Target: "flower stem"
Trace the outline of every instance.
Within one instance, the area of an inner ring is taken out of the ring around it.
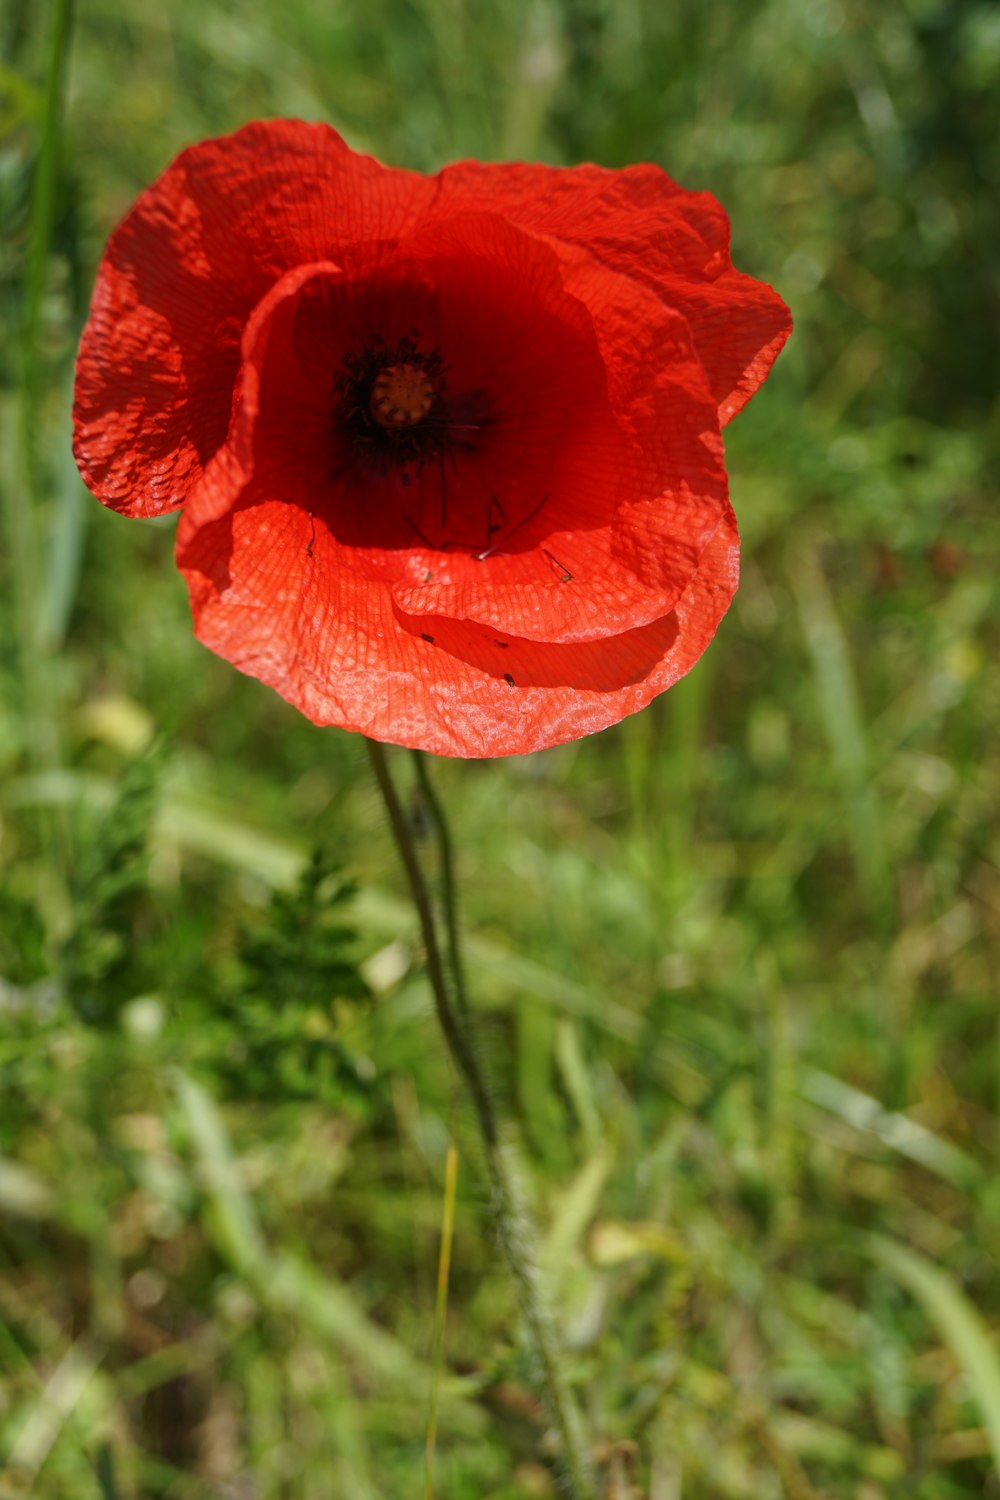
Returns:
[[[44,443],[42,319],[58,198],[62,124],[73,17],[73,0],[53,0],[37,150],[32,169],[20,327],[20,373],[17,424],[13,405],[0,408],[0,526],[10,553],[10,609],[22,694],[25,758],[33,770],[49,770],[59,762],[59,725],[54,703],[51,645],[43,630],[43,559],[46,547],[39,502],[47,487],[48,471],[39,456]],[[69,838],[65,816],[60,809],[37,809],[37,825],[42,848],[50,857],[43,908],[51,940],[57,942],[65,933],[69,907],[64,878],[69,861]]]
[[[414,761],[421,792],[438,839],[441,870],[441,895],[444,908],[448,941],[448,954],[457,1005],[464,1017],[468,1018],[469,1006],[460,942],[456,888],[455,884],[453,844],[443,806],[432,783],[425,754],[417,749],[411,752]]]
[[[499,1137],[496,1119],[478,1060],[470,1045],[467,1030],[456,1013],[448,993],[431,898],[424,878],[409,824],[390,775],[384,747],[376,741],[366,740],[377,783],[385,804],[395,842],[405,869],[425,945],[427,966],[438,1019],[453,1059],[471,1094],[488,1157],[499,1149]]]
[[[419,919],[426,953],[427,968],[438,1019],[454,1062],[471,1096],[483,1145],[499,1237],[517,1288],[522,1310],[540,1364],[542,1392],[559,1432],[568,1495],[574,1500],[591,1500],[593,1492],[577,1406],[560,1370],[558,1351],[550,1321],[542,1302],[532,1247],[533,1238],[507,1149],[503,1143],[475,1044],[470,1013],[456,1009],[446,981],[433,906],[418,856],[413,835],[390,774],[384,747],[376,741],[365,741]],[[457,918],[454,901],[454,882],[445,878],[449,936],[457,956]],[[443,847],[451,848],[441,802],[434,796],[428,802]],[[460,965],[455,974],[456,993],[463,984]],[[429,783],[425,766],[420,781],[425,790]]]
[[[42,544],[38,512],[41,354],[39,333],[56,209],[63,105],[72,21],[72,0],[54,0],[40,135],[32,176],[21,326],[20,456],[23,472],[11,481],[6,520],[13,563],[12,582],[18,631],[29,752],[38,765],[54,764],[56,732],[48,696],[49,683],[42,658],[39,608]]]

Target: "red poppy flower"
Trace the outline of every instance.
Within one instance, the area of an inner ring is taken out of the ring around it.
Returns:
[[[596,731],[639,709],[688,670],[708,645],[738,583],[738,536],[727,493],[720,428],[761,384],[791,327],[787,309],[772,289],[732,269],[726,216],[710,194],[685,192],[652,165],[622,170],[458,163],[431,177],[388,168],[354,152],[327,126],[275,120],[187,149],[139,199],[106,247],[78,360],[74,449],[85,480],[102,502],[135,517],[184,507],[176,544],[200,640],[241,669],[272,686],[314,721],[449,755],[487,756],[535,750]]]

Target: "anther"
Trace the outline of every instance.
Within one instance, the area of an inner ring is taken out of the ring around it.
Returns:
[[[385,367],[377,376],[372,385],[369,405],[372,418],[381,426],[388,429],[400,429],[415,426],[430,412],[434,398],[434,385],[422,366],[410,363],[402,363]]]

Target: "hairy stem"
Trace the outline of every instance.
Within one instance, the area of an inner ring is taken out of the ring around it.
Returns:
[[[384,746],[368,739],[368,751],[420,923],[436,1012],[453,1060],[471,1097],[482,1141],[500,1240],[518,1291],[522,1311],[540,1364],[542,1392],[560,1434],[567,1493],[574,1500],[591,1500],[594,1494],[578,1410],[560,1369],[558,1350],[547,1313],[543,1307],[532,1245],[533,1238],[508,1152],[503,1144],[474,1039],[470,1014],[457,1010],[445,979],[435,913],[409,824],[390,774]],[[457,926],[453,882],[445,882],[451,896],[448,929],[457,949]],[[435,796],[432,816],[448,834],[443,811]]]
[[[427,968],[439,1021],[453,1059],[470,1092],[488,1156],[494,1154],[500,1145],[496,1119],[477,1057],[472,1049],[467,1031],[451,1002],[446,983],[433,908],[409,824],[390,775],[384,747],[376,741],[366,740],[374,772],[387,812],[394,839],[404,867],[419,920],[426,953]]]

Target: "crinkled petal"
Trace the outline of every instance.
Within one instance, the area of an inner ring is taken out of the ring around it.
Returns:
[[[403,614],[448,615],[546,642],[599,639],[659,619],[684,592],[726,509],[726,483],[715,409],[684,321],[645,290],[569,247],[548,244],[489,215],[466,215],[402,241],[389,284],[375,259],[370,283],[357,265],[350,276],[328,262],[290,272],[266,295],[248,323],[237,407],[228,444],[189,499],[189,522],[200,525],[239,503],[252,478],[255,495],[306,509],[312,528],[330,531],[337,567],[388,584]],[[357,471],[338,452],[330,406],[331,368],[374,320],[387,341],[415,323],[452,355],[448,378],[458,393],[487,371],[493,394],[489,426],[472,447],[427,465],[416,480],[398,472]]]
[[[596,731],[642,707],[690,668],[710,641],[737,585],[739,542],[727,495],[720,429],[761,383],[791,327],[786,307],[772,290],[731,267],[728,219],[710,194],[689,194],[652,166],[610,171],[459,163],[428,179],[355,155],[329,127],[276,120],[189,149],[142,196],[108,243],[78,361],[74,449],[86,481],[103,502],[137,516],[184,506],[177,547],[200,640],[244,671],[269,684],[312,719],[444,754],[485,756],[531,751]],[[371,400],[372,372],[415,356],[434,372],[431,413],[413,428],[386,430]]]
[[[499,384],[529,396],[531,420],[501,426],[479,483],[482,493],[459,511],[483,517],[479,534],[484,535],[490,492],[501,497],[506,522],[484,548],[446,561],[422,554],[423,579],[397,587],[396,602],[403,611],[453,615],[547,641],[596,639],[661,617],[683,592],[727,505],[726,478],[716,408],[685,321],[639,283],[618,275],[579,249],[517,230],[496,215],[452,215],[406,241],[415,258],[431,261],[447,252],[445,285],[450,295],[464,281],[471,306],[494,300],[496,322],[506,330]],[[476,466],[456,463],[454,482],[476,482]]]
[[[332,565],[333,542],[325,531],[314,533],[303,509],[256,499],[251,491],[240,508],[200,527],[183,518],[177,558],[188,581],[198,639],[244,672],[268,684],[317,724],[336,724],[378,739],[448,755],[479,757],[531,752],[599,730],[638,710],[687,672],[706,648],[730,602],[738,578],[738,537],[730,511],[700,559],[699,569],[673,611],[647,625],[600,641],[551,644],[448,618],[403,615],[394,604],[390,589]]]
[[[773,288],[737,271],[731,263],[729,220],[711,193],[685,191],[657,167],[645,164],[614,171],[589,164],[566,169],[525,164],[484,164],[465,160],[444,169],[435,211],[442,212],[487,202],[511,221],[582,246],[608,267],[645,283],[687,319],[724,425],[743,407],[764,379],[791,330],[791,315]]]
[[[156,515],[179,507],[227,435],[244,323],[273,282],[296,265],[342,258],[358,241],[393,241],[424,214],[435,196],[434,179],[387,167],[352,151],[330,127],[280,119],[252,124],[232,135],[188,148],[142,195],[111,237],[100,267],[77,362],[74,451],[85,482],[104,503],[132,516]]]

